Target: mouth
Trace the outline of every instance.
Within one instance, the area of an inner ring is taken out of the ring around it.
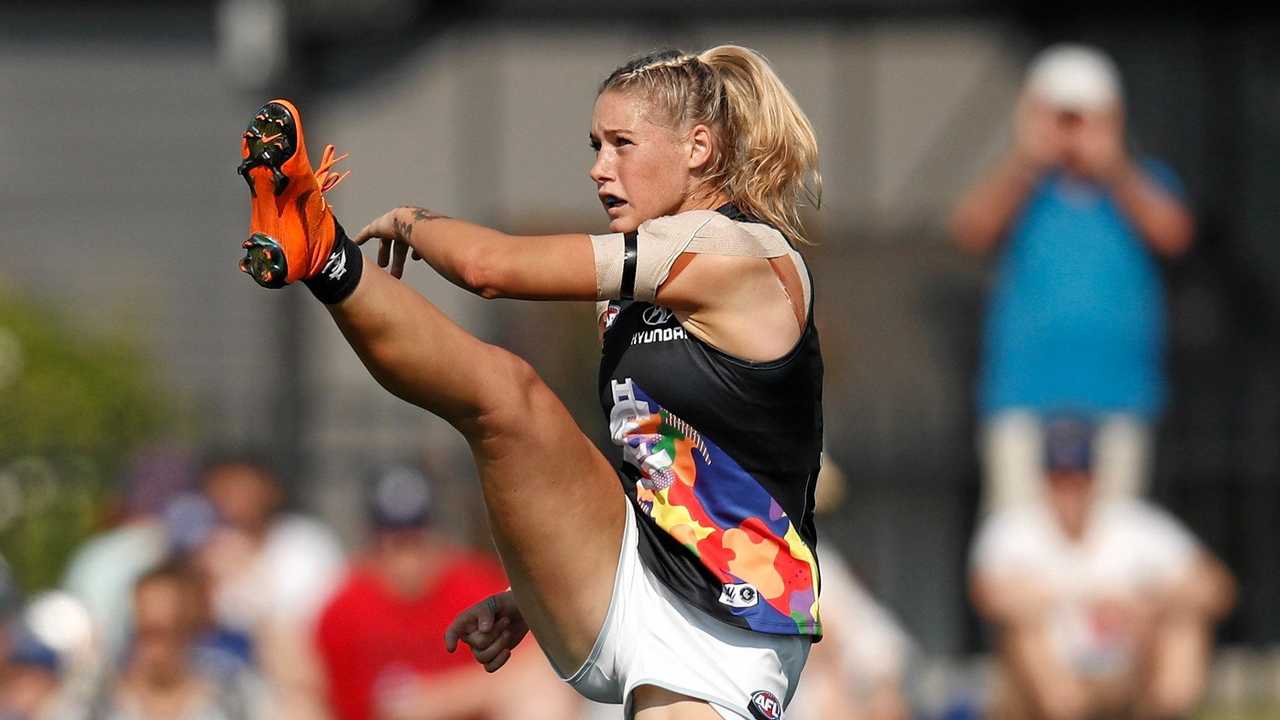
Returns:
[[[610,217],[615,217],[615,213],[627,205],[627,201],[615,195],[607,193],[601,193],[599,196],[602,204]]]

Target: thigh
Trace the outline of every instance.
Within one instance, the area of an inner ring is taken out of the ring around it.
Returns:
[[[581,431],[557,396],[520,360],[512,355],[514,382],[508,378],[493,383],[497,397],[468,438],[476,461],[494,540],[522,611],[540,645],[562,673],[571,673],[588,657],[610,606],[627,508],[616,470]]]
[[[634,720],[721,720],[724,716],[709,703],[676,693],[663,688],[651,685],[641,685],[634,689],[628,703],[630,710],[627,717]]]
[[[984,468],[984,510],[991,511],[1007,508],[1037,498],[1043,489],[1043,433],[1039,416],[1029,411],[1011,410],[998,413],[983,423],[980,445]]]
[[[445,419],[466,436],[477,464],[494,539],[524,615],[542,647],[561,668],[570,668],[588,654],[609,605],[625,515],[620,483],[608,461],[582,433],[568,411],[527,363],[510,352],[476,339],[412,289],[365,261],[364,276],[353,294],[341,303],[327,306],[345,336],[379,383],[400,397]]]
[[[1197,618],[1168,618],[1159,623],[1153,632],[1145,664],[1147,671],[1143,704],[1170,717],[1190,712],[1200,698],[1206,683],[1212,640],[1209,626]]]
[[[1143,496],[1147,488],[1151,451],[1151,433],[1149,424],[1139,417],[1128,414],[1114,414],[1106,417],[1097,428],[1096,449],[1097,473],[1101,495],[1113,499],[1127,499]]]

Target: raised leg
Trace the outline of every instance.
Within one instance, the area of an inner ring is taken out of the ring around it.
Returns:
[[[540,644],[561,670],[571,673],[586,659],[601,627],[610,602],[626,511],[615,470],[578,427],[565,407],[525,361],[503,349],[484,343],[460,328],[418,293],[366,260],[363,279],[352,295],[340,304],[328,306],[340,329],[377,381],[394,394],[447,420],[467,438],[477,465],[494,538],[523,613]]]
[[[525,619],[545,651],[561,669],[572,672],[589,655],[610,603],[626,509],[614,469],[574,423],[566,409],[526,362],[465,332],[415,291],[361,257],[346,239],[322,194],[342,177],[328,171],[339,159],[327,148],[318,169],[308,161],[301,117],[289,100],[272,100],[257,112],[241,139],[241,172],[251,188],[250,233],[240,267],[262,286],[277,287],[309,279],[361,278],[326,307],[373,376],[392,393],[445,419],[465,435],[474,454],[495,540]],[[348,274],[352,259],[358,259],[360,272]]]

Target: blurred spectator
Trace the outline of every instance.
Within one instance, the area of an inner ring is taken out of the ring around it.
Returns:
[[[319,704],[321,681],[320,669],[310,641],[316,616],[340,579],[344,562],[341,547],[333,531],[317,520],[283,510],[284,492],[273,472],[265,462],[249,454],[219,456],[206,464],[201,482],[220,522],[195,557],[211,585],[214,622],[224,630],[252,640],[252,652],[271,690],[274,718],[313,718],[323,714]]]
[[[66,593],[46,592],[24,603],[2,559],[0,559],[0,720],[77,720],[81,715],[75,701],[77,686],[66,681],[67,675],[93,651],[93,631],[88,613],[80,603]]]
[[[61,682],[59,659],[55,651],[44,644],[20,623],[12,622],[0,630],[0,647],[5,647],[5,654],[0,659],[0,720],[62,720],[58,707],[58,694]]]
[[[57,689],[57,658],[51,651],[38,645],[19,621],[20,595],[4,560],[0,557],[0,720],[23,720],[46,717],[50,697]]]
[[[153,450],[134,457],[121,481],[120,522],[114,528],[90,538],[75,551],[63,579],[63,587],[87,608],[94,624],[102,654],[109,661],[114,660],[123,649],[130,630],[128,622],[133,583],[144,573],[159,564],[169,553],[169,539],[162,512],[171,499],[191,486],[192,470],[184,455],[171,451]]]
[[[368,508],[371,537],[363,557],[355,563],[341,589],[324,610],[315,636],[327,674],[331,710],[339,720],[398,720],[508,718],[563,718],[572,716],[579,705],[575,695],[553,675],[540,655],[526,645],[497,676],[488,676],[466,651],[447,654],[443,639],[448,624],[458,613],[508,585],[499,565],[490,558],[452,545],[431,529],[432,487],[421,473],[405,466],[384,469],[371,485]]]
[[[1031,502],[995,512],[982,524],[972,550],[972,593],[978,612],[998,629],[1002,686],[996,694],[994,718],[1184,718],[1196,704],[1205,684],[1214,624],[1233,604],[1233,581],[1227,571],[1173,518],[1148,502],[1127,498],[1098,498],[1091,469],[1091,425],[1073,420],[1057,420],[1047,428],[1045,464],[1050,484],[1044,502]]]
[[[203,672],[194,659],[196,641],[202,629],[200,586],[187,567],[178,562],[168,562],[145,574],[137,581],[133,595],[134,635],[125,667],[118,680],[110,684],[95,702],[89,717],[105,720],[238,720],[252,717],[255,704],[249,684],[236,684]]]
[[[1096,49],[1062,44],[1043,51],[1031,65],[1015,115],[1016,144],[1008,157],[961,201],[951,221],[958,245],[975,253],[999,252],[997,279],[989,301],[979,387],[988,510],[1026,499],[1042,490],[1037,460],[1042,439],[1037,413],[1064,411],[1099,414],[1098,478],[1103,494],[1138,495],[1144,489],[1151,445],[1151,421],[1157,417],[1165,400],[1163,357],[1165,322],[1160,272],[1154,256],[1177,257],[1192,243],[1193,220],[1182,202],[1182,186],[1169,168],[1153,159],[1133,159],[1126,148],[1121,83],[1112,61]]]
[[[824,633],[823,641],[812,646],[801,683],[785,715],[791,720],[814,720],[839,716],[846,720],[907,720],[912,716],[904,692],[907,664],[915,649],[914,643],[891,612],[879,604],[858,580],[834,545],[830,542],[819,545],[818,557],[822,583],[820,603]],[[839,505],[843,498],[846,485],[844,473],[825,452],[815,494],[815,509],[820,526]]]

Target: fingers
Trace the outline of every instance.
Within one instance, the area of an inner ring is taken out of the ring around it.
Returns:
[[[504,648],[497,656],[490,661],[484,664],[485,670],[490,673],[496,672],[500,668],[508,661],[511,656],[511,652],[509,648]]]
[[[499,618],[486,629],[481,629],[478,625],[461,636],[461,640],[475,651],[486,648],[495,643],[504,631],[509,631],[510,621],[506,618]],[[511,634],[508,632],[508,640]]]
[[[509,630],[504,630],[495,637],[492,643],[482,647],[472,646],[472,654],[476,661],[482,664],[487,664],[493,660],[504,651],[509,651],[510,646],[511,634]]]
[[[393,240],[385,238],[381,238],[380,242],[377,263],[380,267],[385,268],[389,265]]]
[[[487,647],[492,640],[488,635],[488,631],[493,628],[494,624],[490,605],[485,602],[462,611],[447,627],[444,637],[446,648],[450,654],[456,650],[459,641],[473,647]],[[509,622],[500,623],[502,630],[509,626]]]
[[[457,616],[450,624],[446,630],[444,638],[447,651],[451,653],[456,652],[458,641],[473,631],[474,625],[474,618],[469,611],[465,611]]]
[[[372,221],[352,238],[357,245],[362,245],[375,237],[380,240],[377,262],[380,267],[387,269],[390,274],[397,278],[402,277],[406,261],[412,251],[412,260],[422,259],[421,255],[399,236],[394,215],[394,210]]]
[[[397,278],[402,277],[409,247],[408,243],[402,240],[395,243],[393,249],[393,258],[390,270],[391,275]]]
[[[373,238],[387,240],[396,238],[392,211],[372,220],[354,236],[353,240],[358,246]]]
[[[459,613],[446,629],[445,638],[446,647],[450,653],[455,651],[459,640],[473,647],[486,646],[492,641],[486,636],[494,627],[496,601],[491,597]],[[501,624],[503,628],[508,626],[509,622]],[[380,258],[379,264],[385,266]]]
[[[474,616],[470,616],[465,623],[456,622],[446,631],[445,640],[446,649],[451,653],[455,651],[459,643],[467,645],[478,662],[484,663],[492,659],[504,647],[511,647],[518,643],[515,632],[511,628],[511,621],[506,618],[500,618],[494,623],[489,631],[482,631],[478,629]]]
[[[357,233],[352,239],[357,245],[362,245],[375,235],[375,229],[376,221],[368,224]]]
[[[476,619],[476,625],[479,632],[486,633],[492,629],[495,618],[496,610],[496,604],[492,596],[473,607],[471,611]]]

